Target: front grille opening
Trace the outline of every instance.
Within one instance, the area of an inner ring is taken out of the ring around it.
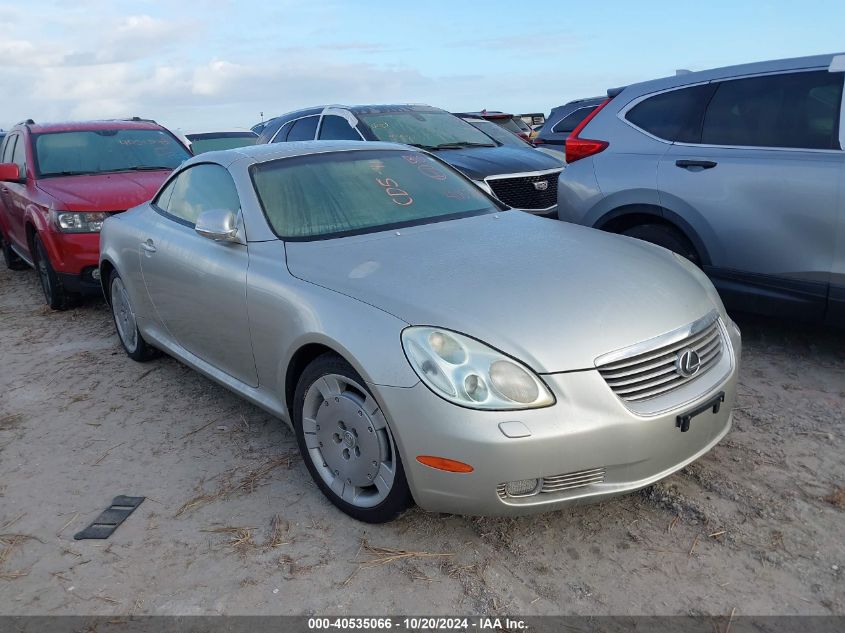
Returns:
[[[501,499],[522,498],[560,493],[575,489],[584,487],[603,482],[606,472],[604,467],[600,467],[551,476],[547,476],[540,479],[537,486],[531,494],[524,494],[512,495],[508,493],[509,487],[516,482],[507,482],[497,485],[497,494]]]
[[[509,206],[517,209],[544,210],[552,207],[557,204],[558,179],[559,173],[550,173],[543,175],[520,176],[509,178],[491,178],[486,181],[497,198]],[[538,189],[534,183],[545,183],[545,189]]]
[[[613,392],[621,399],[630,402],[638,402],[658,397],[672,391],[705,374],[718,363],[724,352],[724,339],[718,318],[714,320],[702,329],[678,341],[641,352],[626,358],[597,366],[599,372]],[[690,349],[696,353],[700,363],[697,371],[692,375],[684,375],[678,367],[679,355]]]

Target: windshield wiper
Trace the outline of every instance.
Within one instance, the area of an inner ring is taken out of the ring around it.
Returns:
[[[75,170],[63,170],[65,171],[43,173],[39,176],[43,178],[48,177],[73,176],[78,175],[90,175],[98,173],[93,171]]]
[[[168,170],[172,170],[175,168],[168,166],[133,166],[119,169],[111,170],[115,172],[122,171],[155,171]]]
[[[487,143],[463,142],[456,142],[452,143],[444,143],[438,145],[434,148],[439,150],[446,149],[458,149],[476,147],[496,147],[496,145]]]
[[[452,142],[448,143],[443,143],[436,145],[430,145],[414,143],[408,143],[408,145],[429,151],[434,151],[448,149],[460,149],[474,147],[496,147],[495,144],[486,143],[464,142]]]

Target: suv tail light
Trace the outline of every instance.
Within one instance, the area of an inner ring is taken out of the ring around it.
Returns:
[[[599,105],[586,117],[582,121],[572,132],[566,140],[565,145],[566,163],[572,163],[576,161],[597,154],[605,149],[610,145],[607,141],[588,139],[583,139],[579,137],[580,133],[593,118],[611,101],[612,96]]]

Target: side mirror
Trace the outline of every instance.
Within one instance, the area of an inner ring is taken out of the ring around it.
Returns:
[[[239,235],[238,222],[238,218],[236,214],[228,210],[220,209],[213,209],[201,213],[196,222],[195,227],[195,231],[200,235],[211,240],[238,243],[244,243]]]
[[[0,181],[5,182],[22,182],[23,180],[20,174],[20,170],[17,164],[11,163],[0,163]]]

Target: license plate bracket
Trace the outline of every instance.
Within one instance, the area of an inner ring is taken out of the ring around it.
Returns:
[[[725,399],[725,392],[720,392],[708,401],[695,409],[684,414],[678,415],[676,419],[676,427],[680,428],[681,432],[687,432],[690,427],[691,419],[705,412],[710,411],[715,414],[719,412],[721,406]]]

